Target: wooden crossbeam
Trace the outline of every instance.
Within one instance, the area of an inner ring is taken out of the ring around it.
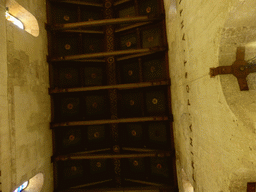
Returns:
[[[151,22],[145,22],[141,23],[138,23],[131,25],[123,27],[116,29],[115,30],[116,33],[122,32],[128,30],[139,27],[149,24]]]
[[[98,192],[113,191],[113,192],[117,190],[116,188],[101,188],[87,189],[79,188],[75,189],[69,188],[71,189],[66,189],[58,190],[58,192]],[[151,186],[147,185],[149,186],[137,187],[121,187],[117,189],[120,191],[135,191],[133,192],[145,190],[149,191],[156,190],[158,191],[159,190],[159,186],[155,186],[149,185]],[[171,186],[161,186],[160,189],[163,190],[167,190],[169,192],[174,192],[173,187]]]
[[[71,23],[59,24],[55,24],[51,26],[47,26],[46,29],[55,30],[63,30],[75,28],[84,27],[92,27],[109,25],[124,24],[134,23],[143,22],[151,22],[157,20],[159,20],[159,18],[150,18],[147,16],[136,16],[134,17],[116,18],[110,19],[96,20],[90,21],[86,21]]]
[[[170,151],[162,152],[155,152],[135,153],[133,154],[90,154],[80,155],[74,154],[64,155],[60,155],[54,158],[55,161],[59,161],[76,160],[94,159],[115,159],[132,158],[137,158],[154,157],[160,157],[158,156],[164,157],[172,155]]]
[[[90,125],[95,125],[110,124],[125,123],[140,122],[157,121],[162,121],[173,120],[166,116],[155,116],[151,117],[145,117],[131,118],[115,119],[103,120],[85,121],[77,121],[65,122],[55,123],[51,123],[51,128],[63,127],[72,126]]]
[[[103,4],[101,3],[102,4],[98,3],[87,2],[72,0],[51,0],[52,2],[65,3],[80,5],[90,6],[99,7],[103,7]]]
[[[121,61],[129,59],[141,57],[145,57],[145,56],[153,54],[159,52],[166,51],[167,49],[167,47],[162,46],[164,47],[157,46],[159,47],[153,47],[152,46],[151,51],[147,52],[137,53],[138,54],[127,55],[119,57],[115,60],[120,61]]]
[[[153,54],[158,52],[165,51],[167,47],[163,47],[157,46],[156,47],[137,49],[133,49],[116,51],[106,52],[92,53],[86,54],[72,55],[56,57],[48,57],[47,60],[53,62],[73,61],[79,61],[86,62],[86,60],[90,60],[94,59],[107,57],[114,56],[123,56],[119,58],[117,58],[117,61],[140,57]],[[122,55],[127,55],[125,56]]]
[[[104,32],[102,31],[93,30],[89,30],[75,29],[66,29],[68,30],[64,30],[61,32],[72,33],[78,33],[93,34],[104,34]]]
[[[90,183],[89,183],[81,185],[75,186],[76,187],[71,187],[71,189],[76,189],[86,187],[92,186],[104,183],[109,182],[110,182],[114,179],[110,179],[106,180],[96,182]]]
[[[125,179],[126,181],[130,181],[131,182],[143,184],[148,185],[156,186],[161,187],[166,186],[164,184],[160,184],[158,183],[145,181],[132,179]]]
[[[80,155],[78,154],[82,155],[96,153],[102,152],[111,151],[111,148],[105,148],[107,149],[102,149],[94,150],[86,151],[74,153],[75,154]]]
[[[114,2],[114,6],[115,6],[128,2],[132,1],[130,0],[119,0]]]
[[[99,86],[84,87],[72,88],[59,88],[49,89],[49,94],[63,93],[74,92],[80,92],[102,90],[117,89],[121,90],[122,89],[129,89],[140,88],[156,86],[166,85],[170,85],[170,80],[165,80],[165,81],[147,82],[136,83],[124,84],[113,85]]]
[[[78,60],[82,59],[86,59],[99,58],[112,56],[125,55],[132,54],[145,53],[150,52],[155,50],[152,48],[145,48],[143,49],[132,49],[128,50],[114,51],[108,52],[92,53],[88,54],[72,55],[57,57],[48,59],[53,62],[64,61]]]

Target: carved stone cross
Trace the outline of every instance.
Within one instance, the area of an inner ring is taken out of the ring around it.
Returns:
[[[236,57],[236,61],[230,66],[220,66],[216,68],[210,68],[210,76],[213,77],[217,75],[226,74],[233,74],[238,80],[238,81],[240,88],[241,91],[249,90],[246,78],[250,73],[256,72],[256,64],[252,64],[250,65],[244,60],[245,54],[245,47],[238,47],[237,50]]]

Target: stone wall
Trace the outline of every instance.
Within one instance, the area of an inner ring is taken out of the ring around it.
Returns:
[[[5,99],[8,111],[6,114],[9,122],[4,128],[5,136],[5,140],[1,139],[1,150],[2,160],[6,166],[2,167],[2,175],[3,191],[9,191],[13,190],[25,181],[28,180],[41,171],[46,179],[42,191],[48,192],[53,190],[53,181],[52,166],[50,158],[52,154],[52,148],[51,131],[49,126],[50,120],[50,97],[48,94],[49,81],[48,74],[48,65],[46,60],[47,50],[47,39],[44,25],[46,21],[45,0],[19,0],[17,2],[36,17],[40,26],[39,36],[35,37],[25,31],[18,28],[8,21],[5,22],[3,8],[1,10],[1,20],[7,25],[0,30],[6,31],[6,43],[7,49],[0,50],[8,50],[4,53],[7,58],[5,72],[7,81],[5,86],[7,97]],[[6,4],[2,3],[3,6]]]
[[[165,1],[165,6],[166,10],[169,51],[170,70],[172,97],[172,103],[174,118],[174,129],[178,176],[180,192],[185,191],[183,187],[181,170],[183,169],[187,176],[195,191],[202,192],[237,192],[246,191],[247,182],[256,181],[256,166],[254,161],[256,153],[255,124],[252,118],[248,120],[250,123],[250,127],[244,123],[244,119],[248,119],[248,115],[254,115],[249,111],[245,114],[234,113],[227,98],[241,91],[234,90],[226,94],[226,87],[224,87],[220,77],[210,78],[209,69],[220,65],[219,51],[222,43],[223,31],[229,18],[232,13],[246,2],[242,0],[231,0],[223,1],[221,0],[211,1],[200,0],[196,1],[176,0]],[[227,78],[236,83],[236,79],[231,74],[222,78]],[[237,106],[245,110],[246,106],[237,104]],[[253,99],[255,103],[255,94]]]
[[[7,52],[6,47],[7,49],[6,32],[5,10],[5,2],[4,0],[0,0],[0,54],[0,149],[1,153],[0,154],[0,159],[1,181],[1,190],[4,191],[3,183],[6,182],[10,183],[11,177],[10,179],[9,170],[5,169],[9,167],[10,167],[10,153],[9,149],[10,145],[9,137],[8,116],[8,112],[7,91]],[[7,170],[7,172],[3,171]]]

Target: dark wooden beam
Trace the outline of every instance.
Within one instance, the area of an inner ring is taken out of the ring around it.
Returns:
[[[56,24],[51,27],[50,28],[50,29],[55,30],[62,30],[75,28],[84,27],[89,27],[102,26],[109,25],[124,24],[142,22],[147,22],[156,20],[159,18],[150,18],[147,16],[135,16],[137,17],[121,18],[106,19],[100,20],[87,21],[72,23],[60,24]]]
[[[153,54],[159,52],[165,51],[168,49],[165,47],[152,47],[150,51],[148,52],[146,52],[135,54],[130,55],[117,58],[116,60],[119,61],[121,61],[129,59],[141,57]]]
[[[86,59],[99,58],[112,56],[125,55],[130,54],[134,54],[150,52],[154,49],[152,48],[146,48],[142,49],[137,49],[123,50],[119,51],[103,52],[97,53],[85,54],[75,55],[65,56],[49,58],[49,61],[55,62],[60,61],[66,61],[75,60]]]
[[[167,185],[152,182],[145,181],[132,179],[125,179],[126,181],[130,181],[131,182],[143,184],[155,186],[159,187],[163,187]]]
[[[141,23],[138,23],[131,25],[120,28],[115,29],[115,31],[116,33],[121,32],[135,28],[143,26],[148,24],[151,22],[145,22]]]
[[[71,189],[75,189],[80,188],[87,187],[100,184],[112,181],[114,179],[110,179],[101,181],[90,183],[85,184],[72,187],[71,188]]]
[[[114,5],[115,6],[128,2],[131,2],[133,0],[119,0],[115,2]]]
[[[64,3],[74,4],[79,5],[91,6],[98,7],[103,7],[103,4],[98,3],[86,2],[81,1],[69,0],[51,0],[51,2]]]
[[[69,29],[71,30],[64,30],[61,32],[74,33],[78,33],[93,34],[104,34],[104,32],[103,31],[89,30],[74,29]]]
[[[79,155],[83,155],[95,153],[102,152],[111,151],[111,148],[108,148],[104,149],[94,150],[79,152],[73,154]]]
[[[61,88],[49,89],[49,94],[61,93],[74,92],[80,92],[91,91],[102,90],[117,89],[121,90],[122,89],[130,89],[147,87],[158,86],[166,85],[170,85],[169,80],[165,80],[167,81],[148,82],[135,83],[125,84],[112,85],[100,86],[85,87],[73,88]]]
[[[153,152],[158,150],[152,149],[140,148],[136,148],[122,147],[122,150],[125,151],[141,152],[143,153],[144,152]]]
[[[171,152],[167,151],[168,152],[157,152],[157,151],[155,152],[135,153],[133,154],[90,154],[80,155],[74,154],[64,155],[60,155],[54,158],[55,161],[59,161],[76,160],[93,159],[115,159],[132,158],[139,158],[152,157],[156,157],[160,156],[163,157],[170,156]]]
[[[77,121],[67,122],[55,123],[51,123],[51,128],[63,127],[70,126],[90,125],[94,125],[109,124],[125,123],[140,122],[157,121],[165,121],[170,120],[169,117],[165,116],[153,116],[151,117],[139,117],[133,118],[115,119],[103,120],[85,121]]]
[[[118,188],[118,191],[135,191],[133,192],[144,190],[154,190],[165,189],[169,191],[167,192],[172,192],[172,187],[168,186],[163,186],[159,188],[160,187],[154,186],[145,186],[141,187],[127,187],[123,188],[123,187]],[[60,192],[103,192],[107,191],[109,192],[111,191],[116,192],[117,190],[117,188],[103,188],[87,189],[74,189],[70,188],[70,189],[57,190]]]

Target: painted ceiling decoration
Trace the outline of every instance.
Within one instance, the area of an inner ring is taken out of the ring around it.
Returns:
[[[78,1],[54,0],[47,0],[47,6],[48,22],[46,26],[48,33],[48,46],[49,50],[48,61],[50,68],[50,78],[51,86],[49,90],[52,100],[52,121],[51,126],[53,134],[53,153],[52,160],[54,168],[55,191],[76,191],[120,189],[157,189],[163,191],[177,191],[174,144],[173,143],[172,120],[168,55],[163,0],[157,0],[82,0]]]

